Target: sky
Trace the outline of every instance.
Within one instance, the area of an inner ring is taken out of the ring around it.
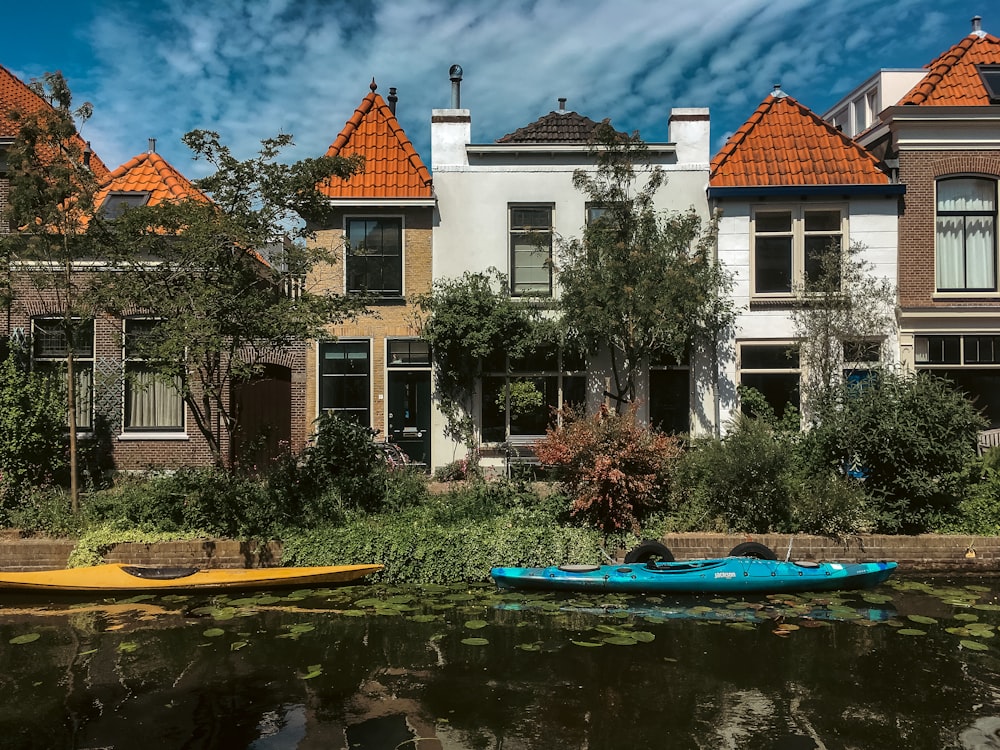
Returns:
[[[464,68],[460,106],[471,111],[473,143],[488,143],[557,109],[559,97],[567,98],[567,108],[598,121],[608,117],[618,130],[637,131],[648,142],[666,142],[669,112],[672,107],[709,107],[714,154],[776,85],[819,114],[882,68],[920,68],[970,33],[972,16],[982,15],[982,29],[1000,37],[1000,9],[986,0],[72,0],[9,3],[3,13],[0,64],[25,81],[58,69],[68,79],[76,105],[89,100],[95,111],[81,131],[110,169],[147,150],[148,138],[157,138],[156,150],[189,178],[204,176],[207,165],[194,161],[180,138],[192,129],[216,130],[238,158],[251,158],[263,138],[290,133],[296,145],[282,158],[292,160],[323,155],[375,81],[383,98],[395,86],[398,93],[397,117],[427,166],[431,166],[430,125],[431,109],[451,107],[450,65]]]

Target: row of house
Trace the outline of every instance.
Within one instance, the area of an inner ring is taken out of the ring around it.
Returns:
[[[648,144],[650,161],[667,173],[668,182],[655,196],[658,211],[694,210],[704,219],[719,217],[717,259],[732,275],[736,321],[715,352],[684,362],[650,362],[640,387],[640,417],[671,431],[721,435],[740,408],[739,385],[755,386],[775,407],[798,402],[804,364],[795,357],[793,317],[805,276],[823,247],[857,247],[869,273],[890,283],[898,296],[885,330],[843,355],[855,368],[885,364],[946,374],[971,395],[995,428],[1000,426],[1000,293],[997,270],[997,188],[1000,174],[1000,39],[982,31],[976,17],[971,33],[921,70],[882,70],[822,115],[776,87],[713,157],[708,108],[673,109],[669,113],[669,142]],[[374,293],[373,315],[341,325],[270,364],[242,411],[249,433],[269,425],[296,449],[302,447],[318,414],[331,411],[366,423],[418,461],[435,468],[463,456],[466,448],[445,436],[444,418],[436,407],[431,347],[421,338],[413,301],[436,281],[496,267],[507,275],[510,295],[558,298],[561,284],[552,258],[558,238],[580,236],[594,207],[573,185],[573,171],[595,169],[591,140],[598,123],[559,104],[556,110],[489,143],[474,140],[472,113],[460,107],[461,68],[452,66],[450,107],[431,111],[431,171],[418,154],[397,120],[395,89],[384,100],[374,82],[326,153],[364,156],[364,174],[327,181],[321,189],[336,211],[331,221],[313,227],[315,243],[341,252],[337,263],[319,268],[307,283],[339,293]],[[511,362],[500,352],[481,379],[471,413],[484,463],[502,463],[502,445],[543,435],[551,407],[583,402],[593,409],[602,397],[608,366],[553,351]],[[96,320],[90,363],[94,373],[92,407],[113,415],[116,465],[123,469],[204,461],[204,447],[183,413],[155,429],[131,425],[125,396],[129,355],[103,328],[119,330],[123,321]],[[150,201],[182,196],[195,188],[152,150],[113,171],[102,168],[109,200],[145,194]],[[530,380],[545,397],[537,414],[512,414],[502,396],[510,379]],[[5,331],[44,329],[39,310],[8,309]],[[31,92],[0,67],[0,101],[6,110]],[[0,115],[0,152],[13,133]],[[57,359],[60,353],[35,346],[36,360]],[[0,175],[0,209],[6,188]]]

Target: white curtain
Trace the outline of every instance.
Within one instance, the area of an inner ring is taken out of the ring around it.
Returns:
[[[937,246],[936,253],[938,289],[993,289],[995,284],[995,201],[996,189],[994,181],[970,178],[939,181],[937,188]],[[981,212],[993,215],[975,215]]]
[[[180,387],[180,380],[177,376],[171,382],[157,377],[151,372],[139,369],[130,369],[129,375],[128,428],[177,428],[182,427],[183,404]]]

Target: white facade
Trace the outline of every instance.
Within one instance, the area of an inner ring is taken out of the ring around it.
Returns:
[[[823,115],[823,119],[828,121],[852,138],[878,122],[881,111],[898,103],[927,74],[925,69],[883,69],[861,84],[840,100]]]
[[[550,209],[554,244],[583,234],[587,218],[587,197],[572,185],[574,170],[593,168],[593,159],[585,143],[473,143],[471,113],[464,109],[433,110],[432,123],[432,167],[438,209],[433,231],[433,275],[436,280],[494,268],[512,277],[511,206],[538,206]],[[647,143],[651,163],[661,167],[668,179],[655,196],[658,210],[683,212],[693,207],[704,219],[708,219],[707,190],[710,158],[709,113],[707,109],[675,109],[670,112],[669,143]],[[698,372],[689,379],[694,429],[709,430],[704,420],[712,415],[711,397],[698,382]],[[437,442],[431,451],[440,465],[464,454],[463,448],[443,438],[443,419],[438,415],[434,430]],[[598,363],[588,363],[588,403],[600,400],[608,373]],[[552,297],[559,295],[558,273],[552,277]],[[649,383],[642,383],[644,394]],[[707,406],[697,400],[708,399]]]

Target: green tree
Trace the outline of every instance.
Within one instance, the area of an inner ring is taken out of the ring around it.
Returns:
[[[802,380],[803,404],[811,417],[835,391],[845,368],[860,360],[882,362],[881,354],[894,327],[896,290],[886,277],[876,275],[873,265],[861,256],[866,246],[856,243],[845,249],[836,244],[826,248],[817,258],[815,269],[796,290],[800,302],[790,313],[805,374]]]
[[[0,237],[7,282],[7,305],[31,306],[32,314],[50,318],[48,335],[62,338],[60,346],[65,352],[65,392],[68,422],[71,502],[75,513],[79,506],[77,426],[77,400],[80,395],[76,374],[75,354],[89,334],[96,310],[92,293],[93,274],[81,272],[80,261],[97,257],[91,229],[95,214],[94,196],[98,188],[97,179],[89,167],[88,145],[78,135],[77,124],[85,122],[93,112],[89,102],[73,111],[71,91],[58,71],[31,82],[30,87],[48,106],[10,112],[18,131],[7,153],[7,171],[10,182],[7,217],[14,231]]]
[[[326,157],[284,164],[278,158],[292,142],[287,134],[263,141],[258,155],[239,161],[213,132],[199,130],[186,134],[184,141],[198,159],[207,161],[216,171],[196,184],[212,198],[209,202],[199,196],[126,210],[119,218],[100,222],[100,233],[116,272],[102,275],[100,295],[104,308],[114,315],[141,314],[158,320],[135,344],[137,353],[149,362],[158,377],[180,386],[184,400],[219,465],[224,464],[223,435],[231,436],[236,426],[227,388],[236,379],[253,377],[260,369],[263,354],[318,336],[327,324],[339,323],[365,310],[365,299],[312,290],[304,284],[310,269],[318,263],[333,261],[329,251],[306,245],[307,232],[299,217],[321,218],[329,208],[316,186],[328,176],[348,177],[362,166],[357,158]]]
[[[458,279],[443,279],[435,281],[431,292],[416,299],[421,317],[421,335],[432,345],[439,404],[447,421],[446,430],[448,436],[472,449],[474,434],[470,413],[476,386],[481,376],[484,360],[499,353],[515,357],[523,356],[554,330],[541,317],[537,308],[520,298],[512,298],[507,292],[508,287],[504,275],[492,268],[480,273],[466,272]]]
[[[654,196],[666,179],[662,170],[649,164],[648,149],[637,134],[624,135],[605,122],[597,129],[593,151],[597,166],[596,171],[576,170],[573,184],[604,212],[602,216],[588,225],[582,237],[560,243],[559,260],[560,307],[567,330],[582,340],[589,353],[608,352],[614,381],[610,395],[619,410],[636,399],[639,378],[650,357],[665,352],[683,362],[699,341],[714,341],[714,335],[734,317],[727,292],[731,280],[715,259],[715,222],[702,232],[702,222],[694,211],[665,214],[654,210]]]

